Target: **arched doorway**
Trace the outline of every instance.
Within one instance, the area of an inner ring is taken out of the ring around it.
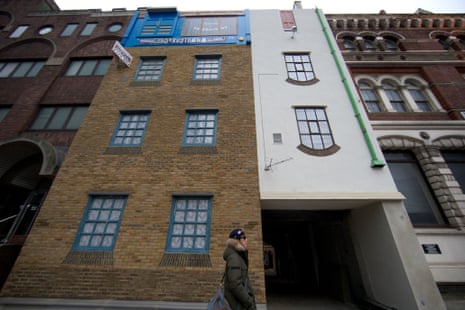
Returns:
[[[49,143],[36,138],[19,138],[0,143],[0,288],[2,287],[10,271],[31,228],[49,189],[54,176],[57,170],[61,157]]]

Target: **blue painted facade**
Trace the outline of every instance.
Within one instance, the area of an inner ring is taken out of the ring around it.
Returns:
[[[204,14],[196,12],[194,13],[179,13],[176,8],[150,8],[145,11],[137,11],[134,15],[122,41],[122,45],[126,47],[172,46],[201,45],[236,44],[250,44],[249,10],[239,12],[222,12],[217,14],[210,12]]]

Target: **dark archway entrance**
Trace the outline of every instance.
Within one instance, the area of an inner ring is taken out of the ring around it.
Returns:
[[[313,296],[317,298],[322,296],[342,302],[356,304],[364,298],[364,292],[349,230],[347,218],[349,211],[263,211],[263,238],[266,248],[273,248],[275,256],[272,263],[272,268],[265,268],[267,295],[274,294],[287,295],[295,297],[301,295],[307,298]]]

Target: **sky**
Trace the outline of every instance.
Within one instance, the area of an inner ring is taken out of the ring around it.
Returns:
[[[61,10],[84,9],[101,9],[104,11],[110,11],[114,8],[125,8],[128,10],[135,10],[139,7],[176,7],[178,11],[204,11],[227,10],[260,9],[271,9],[290,10],[293,6],[294,0],[182,0],[77,0],[55,0]],[[301,0],[303,9],[309,9],[318,8],[327,14],[350,13],[378,13],[384,9],[388,14],[401,13],[413,13],[419,8],[436,13],[465,13],[465,0],[388,0],[383,2],[374,0],[335,0],[331,1],[325,0]]]

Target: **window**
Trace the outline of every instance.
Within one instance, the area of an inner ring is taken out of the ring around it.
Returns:
[[[0,78],[12,78],[31,77],[35,77],[44,65],[45,61],[14,61],[10,62],[0,62]]]
[[[385,80],[382,84],[383,87],[386,95],[393,109],[398,112],[407,112],[406,104],[405,103],[401,95],[400,91],[399,91],[394,83],[386,81]]]
[[[85,60],[72,60],[64,76],[101,76],[105,75],[111,62],[111,59],[89,59]]]
[[[447,50],[451,49],[451,45],[452,41],[450,40],[448,36],[444,35],[437,35],[436,38],[438,42],[443,48],[443,49]]]
[[[141,34],[141,35],[146,36],[168,36],[172,34],[174,26],[176,19],[175,17],[162,17],[155,20],[152,20],[146,23],[142,29]]]
[[[463,193],[465,194],[465,152],[461,151],[442,151],[441,153],[453,175],[455,179],[459,184]]]
[[[80,126],[86,114],[88,107],[80,106],[76,106],[72,107],[68,106],[66,107],[44,107],[40,109],[39,113],[31,127],[32,130],[77,130]]]
[[[0,107],[0,122],[2,121],[10,110],[10,108],[8,107]]]
[[[408,91],[415,102],[418,109],[423,112],[431,112],[432,110],[429,104],[429,102],[420,86],[414,81],[406,81],[405,84],[407,87]]]
[[[356,51],[357,47],[355,42],[355,38],[350,36],[347,36],[343,38],[343,45],[345,50],[354,51]]]
[[[237,35],[237,16],[213,16],[211,17],[187,17],[184,22],[182,34],[184,36],[204,36]]]
[[[188,146],[210,146],[215,145],[216,141],[217,115],[217,111],[188,111],[186,117],[186,121],[183,139],[183,145]]]
[[[375,90],[374,89],[372,84],[364,81],[362,81],[358,83],[358,84],[361,94],[369,112],[382,112],[382,110],[379,99]]]
[[[366,36],[368,37],[364,37],[363,46],[365,51],[376,51],[377,49],[377,45],[374,37],[372,37]]]
[[[116,32],[122,29],[122,24],[120,23],[116,23],[112,24],[106,29],[110,32]]]
[[[331,148],[335,144],[332,135],[326,113],[324,108],[309,108],[296,108],[295,110],[301,144],[308,148],[318,150],[323,150]]]
[[[78,251],[112,251],[114,247],[123,213],[127,199],[127,195],[91,195],[83,217],[73,246],[73,250]]]
[[[388,51],[395,51],[399,50],[398,44],[397,41],[398,41],[396,38],[392,37],[385,37],[383,42],[384,44],[384,49]]]
[[[427,83],[421,77],[414,75],[391,75],[382,79],[375,75],[362,75],[355,77],[361,95],[367,107],[368,112],[399,112],[403,113],[408,112],[426,112],[441,111],[442,109],[439,103],[435,98]]]
[[[83,29],[80,34],[82,36],[90,36],[95,29],[97,25],[97,23],[87,23]]]
[[[123,112],[121,113],[119,121],[112,138],[111,143],[112,146],[126,146],[130,147],[135,146],[140,146],[143,140],[147,126],[149,118],[149,111],[143,112]]]
[[[79,24],[72,23],[74,24],[68,24],[62,32],[61,35],[62,36],[64,37],[71,36],[73,33],[77,28]]]
[[[157,57],[155,58],[142,58],[135,76],[135,81],[160,81],[165,62],[165,57]]]
[[[193,77],[194,80],[220,80],[220,72],[221,56],[197,56],[195,61],[195,65]]]
[[[209,249],[209,236],[211,216],[211,211],[212,197],[173,197],[173,202],[170,222],[169,233],[167,240],[166,252],[190,252],[207,253]]]
[[[54,26],[49,25],[47,26],[41,27],[38,32],[40,36],[41,35],[45,35],[52,32],[54,28],[52,27]]]
[[[412,223],[415,225],[444,224],[444,220],[436,201],[427,181],[424,176],[413,154],[409,152],[384,152],[390,170],[398,189],[406,198],[404,202],[406,208]]]
[[[302,82],[314,80],[315,76],[309,54],[291,54],[289,53],[284,55],[285,59],[286,66],[288,74],[288,80],[298,81]]]
[[[24,33],[29,27],[29,25],[20,25],[10,34],[9,38],[17,38],[21,37]]]

